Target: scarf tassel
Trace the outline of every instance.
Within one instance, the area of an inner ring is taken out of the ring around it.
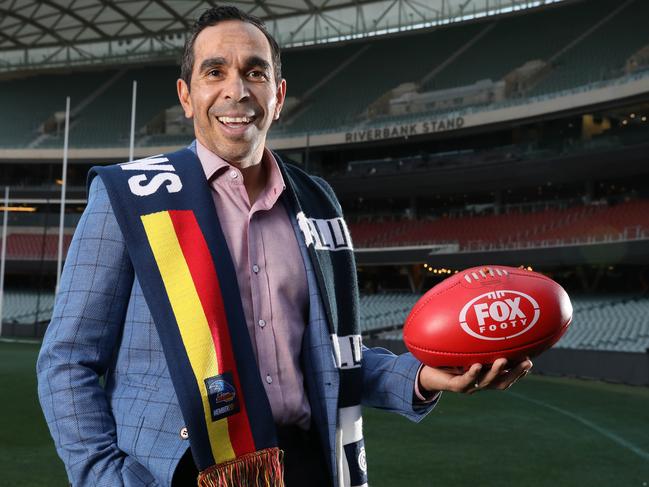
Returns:
[[[253,487],[284,487],[283,472],[283,451],[276,447],[273,447],[247,454],[224,463],[212,466],[200,472],[198,482],[198,487],[236,487],[240,486]]]

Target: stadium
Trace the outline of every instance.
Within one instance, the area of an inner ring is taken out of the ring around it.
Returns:
[[[282,75],[287,81],[287,97],[281,117],[271,129],[268,145],[288,161],[329,181],[341,203],[353,242],[361,294],[361,325],[365,343],[403,353],[402,326],[412,306],[428,289],[462,269],[487,263],[525,268],[550,276],[569,292],[574,308],[574,321],[558,344],[535,360],[534,374],[503,394],[487,392],[467,398],[447,394],[430,417],[419,426],[377,411],[364,412],[371,485],[533,485],[572,486],[647,485],[649,481],[649,106],[649,3],[644,0],[416,0],[257,1],[231,3],[263,19],[282,47]],[[4,473],[0,485],[67,485],[66,474],[53,446],[36,397],[34,367],[40,343],[51,317],[61,266],[86,203],[86,178],[89,168],[177,150],[194,140],[192,122],[185,119],[174,88],[186,32],[199,13],[215,2],[181,1],[12,0],[0,4],[0,197],[4,193],[0,290],[0,464]]]

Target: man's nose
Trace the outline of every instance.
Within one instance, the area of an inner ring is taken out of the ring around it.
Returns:
[[[225,97],[234,101],[237,102],[243,101],[247,99],[249,95],[248,89],[244,79],[239,75],[232,75],[227,78],[225,82],[224,93]]]

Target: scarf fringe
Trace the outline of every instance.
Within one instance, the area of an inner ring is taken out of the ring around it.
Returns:
[[[276,447],[273,447],[247,454],[227,462],[209,467],[201,472],[198,477],[198,487],[284,487],[283,472],[283,451]]]

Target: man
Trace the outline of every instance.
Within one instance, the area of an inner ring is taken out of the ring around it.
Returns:
[[[503,359],[483,373],[477,363],[464,374],[424,367],[408,353],[398,357],[384,350],[361,347],[358,323],[358,294],[351,242],[335,196],[327,184],[281,162],[265,145],[269,125],[279,117],[286,92],[277,44],[258,20],[232,7],[215,7],[202,14],[187,42],[177,89],[186,117],[193,118],[196,140],[188,150],[93,171],[88,203],[69,251],[53,315],[38,361],[39,397],[56,446],[73,485],[197,485],[234,485],[364,485],[368,482],[359,403],[391,410],[418,422],[433,407],[442,390],[470,393],[486,388],[507,388],[532,367],[528,360],[507,370]]]

